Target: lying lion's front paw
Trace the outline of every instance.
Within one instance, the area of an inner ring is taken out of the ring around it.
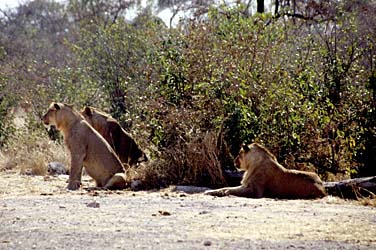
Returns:
[[[208,190],[204,192],[205,195],[209,195],[221,197],[226,195],[225,194],[223,191],[223,190]]]
[[[213,190],[208,190],[204,191],[204,194],[207,195],[213,195]]]

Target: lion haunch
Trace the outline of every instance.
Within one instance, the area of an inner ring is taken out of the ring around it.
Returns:
[[[75,190],[80,188],[82,171],[84,166],[89,176],[90,176],[96,181],[97,186],[110,189],[121,189],[127,186],[124,166],[123,165],[112,148],[100,134],[90,126],[80,113],[71,106],[66,104],[52,102],[46,113],[43,117],[43,122],[47,125],[54,126],[63,133],[65,143],[70,152],[71,160],[71,167],[70,171],[68,189]]]
[[[113,148],[118,155],[121,161],[130,165],[130,166],[134,166],[141,162],[148,160],[145,153],[141,149],[134,139],[123,129],[117,121],[109,115],[99,111],[91,107],[85,107],[81,112],[81,113],[89,124],[103,136],[106,140]]]
[[[324,197],[326,194],[322,182],[317,174],[309,172],[287,169],[278,163],[274,155],[270,153],[267,149],[256,143],[243,147],[234,161],[236,167],[241,170],[245,171],[240,187],[229,187],[205,192],[205,194],[220,196],[232,195],[244,197],[257,198],[263,197],[289,199],[311,199]]]

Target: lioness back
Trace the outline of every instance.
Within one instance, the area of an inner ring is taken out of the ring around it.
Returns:
[[[320,179],[317,174],[314,173],[295,170],[289,170],[285,169],[274,181],[265,187],[265,197],[274,197],[288,199],[296,199],[300,198],[307,199],[320,198],[325,196],[325,190]]]
[[[146,161],[148,160],[145,153],[141,149],[132,136],[125,131],[121,126],[116,119],[107,114],[97,110],[91,107],[85,107],[81,112],[85,119],[90,123],[92,127],[100,133],[112,147],[115,151],[119,157],[121,161],[130,165],[131,166],[136,166],[140,162]]]

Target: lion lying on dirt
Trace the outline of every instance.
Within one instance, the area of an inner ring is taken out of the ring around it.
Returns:
[[[134,166],[141,162],[148,160],[145,153],[141,150],[139,146],[135,141],[120,125],[117,121],[109,115],[99,111],[91,107],[85,107],[81,112],[81,113],[89,124],[102,135],[115,151],[119,157],[121,161],[126,163],[130,165],[130,166]]]
[[[71,165],[68,188],[70,190],[75,190],[79,188],[81,184],[81,178],[83,166],[85,167],[87,173],[95,180],[98,187],[102,187],[108,189],[121,189],[126,187],[126,179],[124,167],[114,151],[102,136],[90,126],[80,113],[71,106],[66,104],[52,102],[47,112],[43,117],[44,124],[51,126],[56,126],[57,129],[63,133],[64,140],[70,152],[71,158]]]
[[[267,197],[272,198],[295,199],[300,199],[320,198],[325,196],[326,192],[318,175],[314,173],[295,170],[290,170],[285,168],[277,162],[276,157],[264,147],[256,143],[249,145],[244,145],[240,151],[239,155],[234,160],[235,166],[239,169],[245,171],[240,187],[228,187],[215,190],[206,191],[205,194],[216,196],[220,196],[233,195],[243,197],[256,198]]]

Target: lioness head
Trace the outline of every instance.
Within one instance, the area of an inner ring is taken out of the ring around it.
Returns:
[[[148,157],[147,156],[141,149],[138,145],[134,145],[137,147],[134,151],[133,153],[135,154],[134,157],[137,160],[134,160],[130,159],[129,164],[132,166],[137,166],[142,162],[146,162],[148,161]]]
[[[49,107],[47,111],[44,115],[42,119],[44,124],[48,126],[56,126],[56,113],[60,108],[58,103],[56,103],[52,102]]]
[[[81,115],[83,115],[86,121],[97,130],[100,128],[105,128],[106,126],[108,115],[100,113],[94,108],[86,106],[82,111],[81,109]]]
[[[264,147],[256,143],[251,143],[253,144],[247,145],[243,144],[238,155],[235,159],[234,164],[238,169],[243,171],[247,171],[251,165],[256,165],[260,161],[261,161],[266,158],[271,158],[271,159],[276,161],[276,159],[274,155]]]
[[[250,151],[251,150],[249,145],[242,144],[241,148],[238,155],[234,160],[234,164],[237,169],[245,171],[247,170],[247,165],[246,163],[247,155]]]
[[[56,126],[59,130],[59,124],[60,126],[62,121],[67,122],[71,121],[69,120],[73,118],[74,118],[72,106],[68,105],[68,104],[52,102],[49,107],[47,111],[42,118],[44,124],[48,126]]]

